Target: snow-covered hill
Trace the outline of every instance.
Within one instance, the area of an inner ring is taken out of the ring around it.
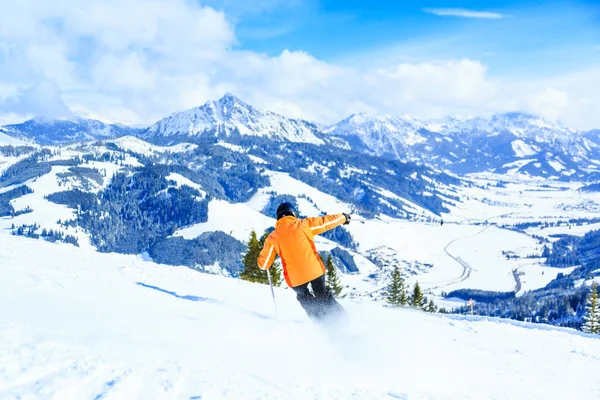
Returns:
[[[597,373],[600,363],[599,339],[571,330],[486,318],[432,315],[417,311],[386,309],[376,305],[340,299],[351,319],[340,331],[318,328],[307,319],[290,289],[274,288],[280,319],[276,319],[269,287],[195,272],[189,269],[149,263],[135,256],[94,253],[69,246],[12,237],[2,232],[0,238],[0,305],[0,344],[0,398],[5,399],[224,399],[429,399],[525,399],[596,399],[600,389]],[[569,365],[568,378],[562,369]]]
[[[52,119],[38,118],[29,120],[20,124],[8,125],[0,128],[0,132],[15,138],[44,145],[65,144],[82,142],[137,134],[139,130],[118,124],[108,124],[97,120],[75,117],[66,119]]]
[[[257,136],[279,141],[285,140],[318,144],[323,144],[324,142],[316,125],[302,120],[289,119],[269,111],[259,109],[245,103],[231,94],[227,94],[217,101],[210,101],[199,107],[176,113],[169,117],[157,122],[142,134],[142,138],[169,142],[179,138],[194,137],[221,137]]]

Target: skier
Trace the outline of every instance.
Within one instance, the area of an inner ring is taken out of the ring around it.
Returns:
[[[327,317],[344,312],[340,304],[336,301],[326,286],[325,277],[326,269],[317,251],[313,240],[314,236],[335,228],[343,224],[347,225],[350,221],[350,215],[345,213],[300,219],[295,208],[292,204],[286,202],[279,205],[276,212],[277,221],[273,232],[268,236],[258,259],[258,266],[263,270],[269,269],[274,262],[276,254],[281,258],[285,281],[296,293],[297,299],[308,315],[314,321],[323,321]],[[312,290],[313,294],[309,292],[309,284]]]

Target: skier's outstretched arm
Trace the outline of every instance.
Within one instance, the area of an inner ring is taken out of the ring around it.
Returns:
[[[335,228],[343,224],[348,224],[350,221],[350,216],[345,213],[340,214],[335,214],[318,217],[310,217],[306,219],[308,221],[311,232],[315,235],[321,234],[325,232]]]
[[[260,253],[259,257],[257,261],[259,269],[266,270],[270,268],[274,261],[276,256],[276,252],[275,247],[273,241],[270,237],[267,237],[263,248]]]

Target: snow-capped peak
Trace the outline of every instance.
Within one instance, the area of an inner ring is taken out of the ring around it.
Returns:
[[[534,115],[530,114],[515,112],[508,112],[494,115],[489,119],[477,118],[466,120],[456,124],[457,130],[464,132],[471,132],[475,134],[488,134],[509,133],[520,139],[528,139],[545,142],[565,139],[572,134],[577,132],[557,123],[553,123]]]
[[[147,138],[158,137],[177,137],[214,136],[219,137],[235,135],[248,136],[258,136],[270,138],[274,140],[287,140],[295,142],[305,142],[319,144],[325,143],[319,136],[319,130],[314,124],[301,120],[293,120],[272,112],[256,108],[244,102],[229,92],[217,101],[208,101],[204,105],[174,114],[154,124],[142,135]]]
[[[368,115],[364,113],[354,114],[334,125],[328,128],[325,132],[332,135],[356,137],[363,143],[378,154],[383,154],[388,153],[397,154],[400,147],[413,145],[427,142],[426,133],[421,132],[426,128],[426,123],[418,118],[404,114],[399,116],[385,115],[378,116]]]

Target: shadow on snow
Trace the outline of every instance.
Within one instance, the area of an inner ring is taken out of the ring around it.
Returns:
[[[150,285],[142,282],[136,282],[136,285],[170,295],[178,299],[186,300],[194,302],[202,302],[224,306],[230,308],[234,308],[238,311],[248,314],[258,318],[263,319],[272,320],[273,318],[271,316],[252,311],[242,309],[234,307],[227,303],[216,299],[191,295],[181,295],[175,292],[164,289],[157,286]]]

